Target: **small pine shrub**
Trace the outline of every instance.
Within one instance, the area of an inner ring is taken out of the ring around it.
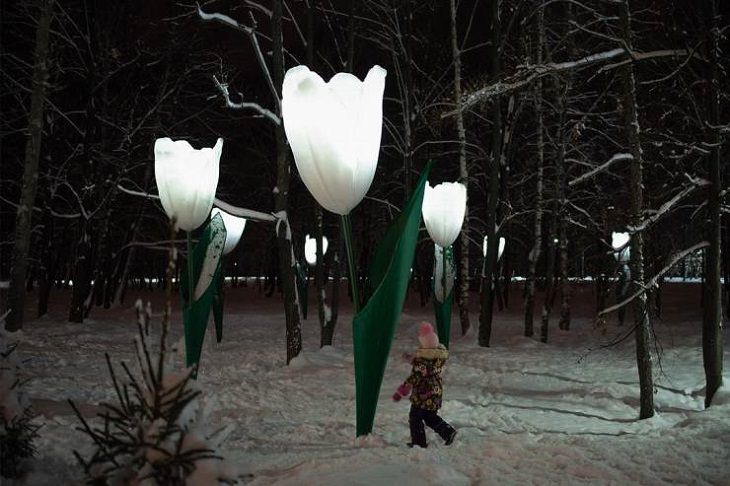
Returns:
[[[106,361],[117,398],[117,404],[102,404],[101,425],[94,426],[82,416],[75,404],[70,403],[82,425],[79,429],[92,439],[95,449],[91,457],[85,460],[78,452],[74,452],[84,471],[88,484],[101,485],[123,484],[148,485],[187,485],[236,484],[237,480],[224,470],[224,462],[216,450],[228,429],[207,435],[203,430],[208,411],[201,406],[201,392],[194,383],[195,370],[191,368],[176,372],[171,370],[166,358],[167,314],[163,323],[157,355],[153,355],[150,344],[150,307],[143,308],[138,300],[138,338],[135,343],[139,373],[135,375],[125,363],[120,363],[125,379],[124,383],[119,379],[107,353]]]
[[[4,319],[0,318],[0,476],[7,478],[15,478],[20,476],[23,471],[22,462],[32,457],[36,452],[33,442],[38,436],[37,431],[39,427],[32,423],[32,413],[29,400],[24,391],[24,387],[27,381],[21,378],[21,367],[16,354],[17,342],[12,342],[11,336],[4,331]]]

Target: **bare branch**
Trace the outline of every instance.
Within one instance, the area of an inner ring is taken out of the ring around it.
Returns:
[[[221,92],[225,100],[227,107],[233,109],[251,109],[257,112],[271,121],[276,125],[281,125],[281,119],[276,114],[256,103],[248,102],[233,102],[230,98],[228,83],[221,83],[214,74],[213,79],[217,87]]]
[[[269,69],[258,42],[256,30],[252,28],[240,23],[226,15],[218,13],[206,14],[198,4],[197,7],[198,14],[203,21],[215,21],[236,29],[247,34],[251,42],[259,64],[263,72],[270,90],[276,102],[279,112],[281,108],[281,101],[277,90],[275,86]]]
[[[603,164],[584,174],[570,181],[567,185],[572,186],[582,183],[607,169],[615,162],[633,160],[633,156],[628,153],[617,153],[612,156],[608,161]]]
[[[638,297],[657,285],[659,278],[669,271],[674,265],[690,254],[699,249],[707,247],[711,244],[707,241],[703,241],[691,247],[675,254],[670,260],[668,264],[650,279],[647,283],[645,287],[639,290],[625,300],[598,312],[597,316],[600,317],[617,310],[628,304]]]
[[[648,52],[640,52],[630,51],[622,47],[586,56],[580,59],[558,63],[553,63],[525,66],[514,74],[494,83],[484,87],[465,97],[461,107],[441,115],[442,119],[455,115],[459,111],[463,111],[481,102],[488,100],[493,97],[518,89],[538,79],[548,75],[579,69],[625,56],[628,58],[617,63],[602,67],[599,72],[623,65],[627,62],[638,61],[666,57],[687,56],[701,58],[698,54],[684,50],[660,50]]]

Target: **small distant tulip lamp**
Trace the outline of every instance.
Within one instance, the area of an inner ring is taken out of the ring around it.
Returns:
[[[215,217],[216,214],[220,214],[226,229],[226,238],[223,251],[223,255],[227,255],[233,251],[239,243],[246,224],[246,219],[241,217],[235,216],[228,213],[219,208],[216,207],[211,210],[211,219]]]
[[[630,249],[628,245],[630,240],[629,234],[625,232],[612,232],[612,246],[614,250],[614,256],[616,260],[622,263],[628,262],[630,258]]]
[[[305,259],[308,265],[313,266],[317,263],[316,246],[316,238],[311,238],[308,233],[305,237],[305,242],[304,249]],[[326,237],[322,237],[322,255],[326,254],[328,247],[328,241]]]
[[[505,238],[501,237],[499,239],[498,253],[497,256],[497,261],[499,261],[500,260],[504,250],[505,246]],[[488,249],[488,237],[484,235],[483,244],[483,256],[486,257]]]
[[[467,191],[463,184],[456,182],[438,184],[434,187],[426,184],[422,209],[423,219],[427,230],[435,246],[434,273],[434,306],[436,317],[439,341],[448,347],[449,343],[451,312],[453,301],[453,290],[455,275],[455,268],[453,258],[453,244],[461,231],[466,211]]]

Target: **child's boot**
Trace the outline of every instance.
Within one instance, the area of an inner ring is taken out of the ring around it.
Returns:
[[[441,423],[436,429],[436,431],[439,435],[444,441],[447,446],[452,444],[455,438],[457,431],[451,426],[445,422]]]

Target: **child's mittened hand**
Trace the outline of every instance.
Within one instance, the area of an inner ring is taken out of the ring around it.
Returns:
[[[402,398],[402,396],[397,392],[395,392],[392,397],[392,398],[394,402],[399,402]]]

